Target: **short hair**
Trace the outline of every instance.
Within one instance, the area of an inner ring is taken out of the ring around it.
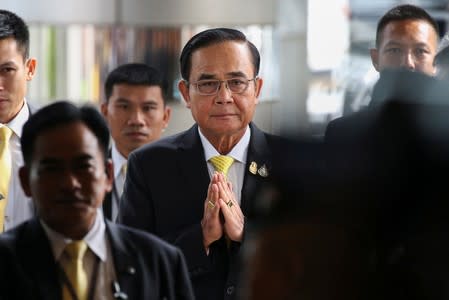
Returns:
[[[108,102],[112,94],[113,88],[115,85],[122,84],[136,85],[155,86],[159,86],[161,89],[164,103],[165,105],[165,99],[167,92],[167,83],[164,79],[160,71],[154,68],[143,63],[127,63],[119,66],[110,72],[107,77],[105,83],[105,101]]]
[[[67,101],[58,101],[43,107],[33,114],[30,117],[23,127],[21,141],[22,152],[25,165],[31,165],[35,144],[37,137],[46,131],[59,126],[77,122],[83,122],[92,132],[97,138],[103,154],[105,162],[108,156],[109,142],[110,136],[108,127],[103,117],[95,107],[87,105],[79,107]]]
[[[180,65],[182,78],[188,82],[191,70],[191,59],[193,52],[198,49],[228,41],[234,41],[246,43],[250,51],[254,70],[254,75],[257,76],[259,71],[260,61],[260,55],[258,50],[253,43],[252,44],[241,31],[235,29],[225,28],[216,28],[203,31],[193,36],[186,44],[182,50],[180,57]]]
[[[408,4],[399,5],[391,9],[385,13],[379,21],[377,25],[376,36],[376,48],[378,48],[380,44],[381,36],[385,28],[389,23],[397,21],[412,20],[421,20],[426,22],[430,24],[434,29],[438,38],[439,36],[439,28],[437,22],[423,9],[417,6],[412,5]]]
[[[13,13],[9,11],[0,9],[0,40],[9,38],[13,38],[17,43],[18,50],[21,52],[24,60],[28,58],[29,54],[29,32],[27,24],[20,17]]]

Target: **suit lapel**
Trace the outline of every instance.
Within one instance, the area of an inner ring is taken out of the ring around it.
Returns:
[[[250,123],[251,137],[248,149],[247,161],[245,167],[244,178],[241,197],[241,205],[243,213],[247,212],[253,205],[253,197],[257,187],[264,183],[269,175],[272,167],[271,154],[266,138],[265,134],[252,123]],[[253,174],[255,164],[257,163],[256,174]],[[250,173],[250,167],[252,163],[255,163],[251,169]]]
[[[207,188],[210,182],[210,179],[204,155],[204,150],[198,132],[198,126],[194,124],[186,133],[179,143],[179,154],[177,158],[177,164],[179,167],[179,172],[184,181],[188,183],[186,186],[192,189],[189,195],[196,195],[194,199],[198,198],[202,201],[194,203],[195,209],[192,208],[192,211],[196,211],[203,212],[203,202],[207,194]]]
[[[18,247],[20,252],[18,255],[23,258],[25,271],[33,281],[33,284],[39,292],[39,296],[35,295],[37,299],[60,299],[61,295],[61,288],[57,274],[57,269],[50,243],[38,219],[36,217],[27,224],[23,234],[24,234],[20,247]]]
[[[112,216],[112,200],[113,202],[112,195],[115,191],[116,193],[115,179],[116,178],[114,178],[112,191],[106,194],[102,205],[103,209],[104,216],[109,220],[111,220]],[[108,154],[108,158],[111,159],[112,157],[112,153],[111,149],[109,149]]]
[[[138,264],[135,257],[131,256],[125,244],[122,233],[118,228],[118,227],[106,219],[106,228],[111,247],[111,250],[120,291],[124,293],[128,296],[128,299],[139,299],[139,293],[138,280],[135,278]]]

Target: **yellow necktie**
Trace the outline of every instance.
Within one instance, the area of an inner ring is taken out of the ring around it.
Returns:
[[[82,240],[78,241],[74,241],[66,246],[65,251],[70,258],[67,262],[63,267],[66,275],[73,289],[76,294],[78,300],[86,300],[88,295],[88,283],[87,274],[83,267],[83,258],[86,251],[87,247],[86,243]],[[66,284],[63,287],[63,300],[72,300],[72,297]]]
[[[13,132],[6,126],[2,126],[0,129],[0,232],[4,232],[4,223],[5,211],[7,203],[8,197],[8,191],[11,174],[11,156],[9,148],[9,140]]]
[[[127,169],[127,163],[124,163],[122,166],[121,170],[120,170],[122,181],[121,180],[122,184],[120,190],[120,197],[123,193],[123,191],[126,177]]]
[[[232,157],[223,155],[219,155],[213,157],[209,160],[212,164],[217,172],[221,172],[222,173],[226,176],[230,167],[234,161],[234,160]]]

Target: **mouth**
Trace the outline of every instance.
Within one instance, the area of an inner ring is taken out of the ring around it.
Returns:
[[[126,136],[135,137],[146,137],[148,134],[146,132],[138,131],[129,131],[124,133]]]

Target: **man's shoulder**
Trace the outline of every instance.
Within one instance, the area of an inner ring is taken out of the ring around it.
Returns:
[[[174,254],[179,252],[179,249],[165,241],[153,234],[139,229],[129,227],[125,225],[121,224],[113,223],[108,221],[107,223],[108,229],[111,235],[116,235],[112,237],[112,241],[116,241],[119,240],[128,246],[135,250],[148,253],[150,252],[154,254],[159,253],[170,253]],[[113,247],[117,245],[112,244]]]
[[[148,153],[155,154],[159,152],[166,154],[177,150],[181,146],[186,143],[191,143],[196,138],[197,134],[197,130],[195,126],[194,126],[189,129],[179,133],[170,136],[164,137],[158,140],[145,145],[133,151],[133,155],[139,156],[143,155],[147,155]]]

